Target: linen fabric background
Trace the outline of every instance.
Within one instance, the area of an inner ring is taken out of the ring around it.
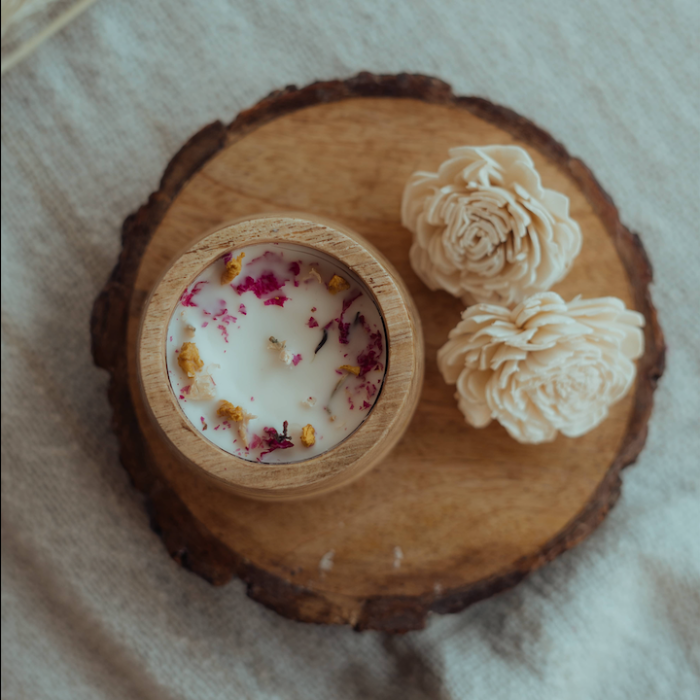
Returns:
[[[411,3],[358,0],[231,2],[101,0],[2,79],[2,697],[59,700],[286,698],[295,699],[581,699],[688,700],[700,697],[700,339],[698,327],[700,280],[700,127],[700,2],[628,0]],[[215,119],[228,121],[276,87],[352,75],[365,68],[377,72],[424,72],[451,82],[457,94],[479,95],[512,108],[541,125],[589,165],[619,206],[624,223],[640,233],[655,268],[654,297],[669,346],[668,367],[658,391],[648,443],[636,466],[624,471],[622,498],[594,536],[514,589],[456,615],[432,618],[427,629],[401,638],[289,622],[248,599],[239,580],[217,590],[175,564],[149,526],[143,502],[119,464],[106,395],[108,375],[91,364],[88,325],[92,303],[117,259],[120,223],[154,191],[167,161],[191,134]]]

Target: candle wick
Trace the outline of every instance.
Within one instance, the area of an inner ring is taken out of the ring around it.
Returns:
[[[317,346],[314,352],[315,356],[323,346],[324,346],[328,339],[328,333],[326,329],[323,329],[323,336],[321,340]]]

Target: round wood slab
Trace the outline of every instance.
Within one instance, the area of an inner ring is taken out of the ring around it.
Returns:
[[[91,323],[95,363],[111,372],[110,398],[123,462],[138,489],[146,494],[154,525],[173,558],[218,586],[239,575],[247,584],[249,596],[293,620],[402,632],[423,627],[429,612],[450,613],[519,583],[527,574],[581,541],[596,528],[620,494],[620,469],[634,461],[644,444],[656,385],[664,366],[664,341],[648,291],[653,273],[638,237],[621,225],[615,206],[586,167],[545,132],[513,112],[478,98],[457,98],[443,81],[416,75],[378,76],[364,73],[349,80],[317,83],[300,90],[290,87],[270,95],[227,126],[217,122],[199,131],[169,163],[158,191],[123,226],[123,253],[95,306]],[[146,296],[168,262],[192,239],[222,222],[249,214],[292,210],[314,212],[346,224],[374,243],[398,267],[418,306],[426,337],[426,375],[419,407],[404,439],[376,469],[352,485],[320,498],[288,503],[253,502],[226,493],[177,462],[148,421],[136,381],[135,353],[138,322]],[[646,347],[634,392],[612,409],[609,419],[588,435],[540,446],[521,446],[496,423],[483,430],[468,428],[436,366],[436,352],[460,317],[460,303],[445,293],[431,292],[418,281],[407,260],[411,234],[401,227],[399,211],[403,185],[414,170],[435,170],[453,145],[519,144],[529,151],[547,187],[566,193],[584,236],[583,249],[568,277],[554,289],[566,298],[614,295],[646,316]],[[319,565],[332,559],[332,568]]]

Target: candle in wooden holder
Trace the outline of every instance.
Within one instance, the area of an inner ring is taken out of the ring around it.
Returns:
[[[346,267],[326,255],[300,245],[277,243],[246,246],[229,252],[207,267],[183,292],[169,324],[166,356],[171,385],[182,409],[197,430],[221,449],[249,460],[272,463],[301,461],[325,452],[350,435],[364,421],[380,393],[386,364],[386,340],[383,320],[367,287]]]
[[[423,349],[419,320],[402,282],[386,258],[354,232],[314,217],[292,215],[256,217],[236,222],[205,236],[175,261],[155,289],[144,313],[139,350],[140,377],[153,417],[185,464],[194,465],[242,495],[268,499],[294,498],[334,489],[367,471],[391,449],[405,429],[417,403],[423,370]]]

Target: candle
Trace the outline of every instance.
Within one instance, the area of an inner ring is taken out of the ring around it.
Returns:
[[[210,477],[212,485],[246,497],[264,500],[288,500],[316,495],[341,487],[366,473],[389,453],[407,429],[419,400],[424,368],[423,340],[419,318],[409,294],[391,263],[359,234],[342,225],[310,214],[251,215],[202,234],[171,262],[145,302],[137,342],[137,376],[147,413],[172,451],[175,462],[201,476]]]
[[[284,243],[244,246],[219,258],[196,277],[183,292],[167,327],[166,360],[171,387],[186,417],[203,436],[222,449],[247,460],[268,463],[287,463],[305,460],[331,449],[355,431],[369,414],[381,390],[386,368],[386,337],[383,319],[368,289],[349,269],[329,256],[306,246]]]

